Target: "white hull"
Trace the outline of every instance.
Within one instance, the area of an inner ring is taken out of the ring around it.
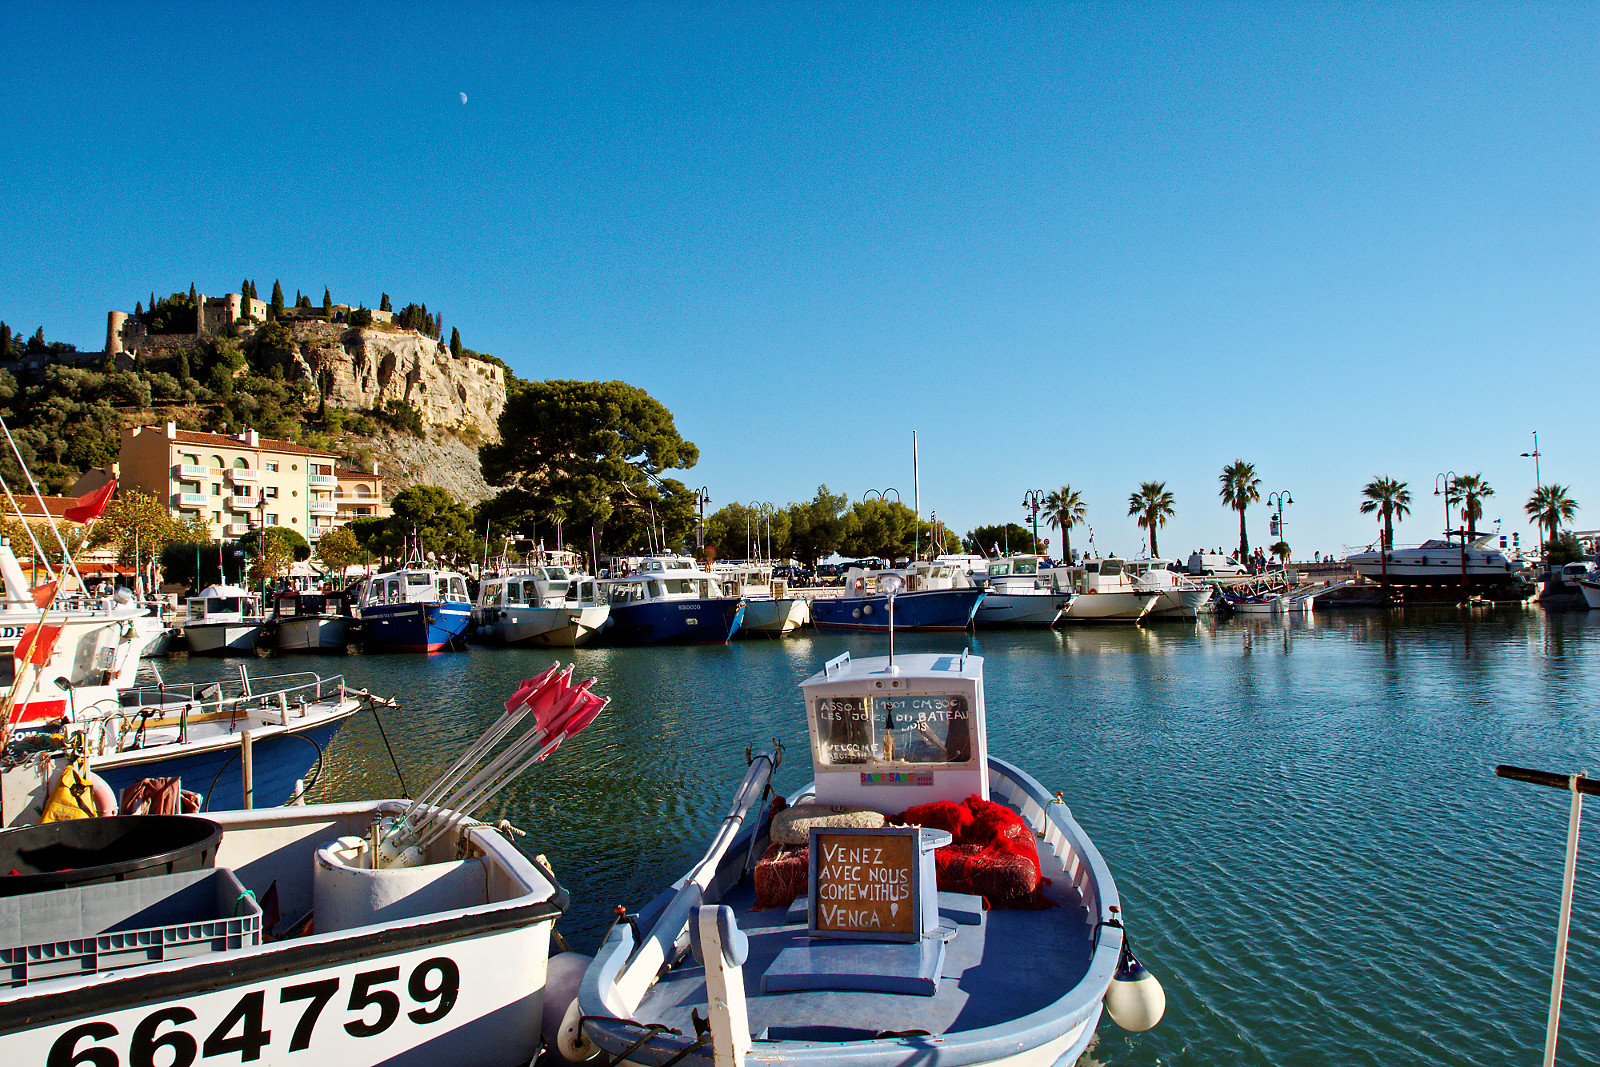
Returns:
[[[744,617],[739,631],[780,636],[786,635],[810,621],[809,601],[801,598],[763,599],[751,599],[747,602]]]
[[[500,616],[489,628],[489,640],[511,646],[529,645],[539,647],[579,647],[592,641],[609,622],[609,606],[601,605],[581,608],[556,608],[516,607],[501,609]]]
[[[1587,605],[1591,609],[1600,610],[1600,582],[1585,580],[1580,580],[1578,584],[1582,592]]]
[[[208,953],[81,976],[50,978],[0,992],[0,1056],[9,1064],[174,1062],[200,1062],[197,1046],[236,1043],[225,1059],[238,1060],[242,1040],[246,1062],[337,1064],[341,1067],[370,1067],[394,1063],[525,1065],[537,1054],[556,887],[495,832],[479,828],[465,831],[484,858],[414,868],[424,889],[399,902],[400,915],[375,915],[364,924],[323,932],[323,862],[315,852],[338,837],[366,835],[377,809],[399,810],[389,802],[267,809],[211,814],[225,831],[216,859],[260,899],[275,882],[285,917],[298,917],[318,902],[316,934]],[[156,1058],[149,1056],[150,1034],[158,1034]],[[413,898],[426,894],[429,906],[416,907]]]
[[[262,628],[262,621],[247,622],[190,623],[185,625],[183,632],[187,640],[189,653],[199,655],[224,655],[232,653],[244,654],[253,651]]]
[[[1158,594],[1148,593],[1111,591],[1076,595],[1061,619],[1067,622],[1137,622],[1147,615],[1158,598]]]
[[[1033,626],[1050,627],[1068,610],[1073,598],[1060,594],[1047,592],[1027,593],[1003,593],[989,592],[978,605],[973,622],[978,627]]]
[[[1150,618],[1177,618],[1187,620],[1195,620],[1211,599],[1214,591],[1210,585],[1204,585],[1194,589],[1180,589],[1176,588],[1163,590],[1149,614]]]

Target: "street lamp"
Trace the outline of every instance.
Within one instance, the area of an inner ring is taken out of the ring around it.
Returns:
[[[1268,495],[1267,501],[1270,508],[1276,507],[1276,514],[1272,519],[1270,525],[1271,534],[1277,541],[1286,543],[1284,532],[1283,507],[1287,504],[1292,506],[1293,500],[1288,491],[1282,491]],[[1287,562],[1286,557],[1283,562]]]
[[[761,506],[761,514],[766,519],[767,533],[766,560],[771,561],[773,552],[771,540],[772,536],[772,518],[775,513],[775,506],[770,502],[763,502]]]
[[[257,527],[258,539],[258,562],[263,560],[264,552],[265,508],[268,502],[263,489],[259,493],[256,508],[258,512],[259,522]],[[265,565],[262,561],[263,600],[265,600],[267,579]]]
[[[1542,485],[1542,481],[1540,476],[1539,459],[1541,454],[1538,447],[1537,431],[1532,432],[1533,442],[1533,451],[1520,453],[1523,458],[1534,458],[1536,469],[1536,492]]]
[[[1434,495],[1444,497],[1445,525],[1446,540],[1449,541],[1451,530],[1450,521],[1450,514],[1451,494],[1456,480],[1459,476],[1453,470],[1436,475]],[[1441,482],[1443,491],[1441,494]]]
[[[705,505],[711,502],[707,487],[703,486],[695,490],[695,502],[699,512],[699,518],[697,528],[697,547],[703,550],[703,530]]]
[[[1038,513],[1045,500],[1044,492],[1037,490],[1030,490],[1025,495],[1022,501],[1023,508],[1031,510],[1033,537],[1033,551],[1038,552]]]

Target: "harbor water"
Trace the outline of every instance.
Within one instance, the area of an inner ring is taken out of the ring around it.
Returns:
[[[1188,625],[896,636],[897,651],[948,651],[967,645],[984,657],[991,749],[1060,792],[1106,857],[1118,882],[1134,947],[1166,986],[1169,1008],[1159,1029],[1130,1036],[1105,1019],[1089,1059],[1100,1064],[1475,1064],[1534,1061],[1542,1046],[1570,798],[1561,792],[1495,778],[1495,763],[1600,773],[1600,692],[1588,676],[1600,659],[1600,613],[1409,611],[1401,613],[1334,612],[1291,621],[1228,619]],[[562,656],[614,703],[592,726],[502,795],[495,813],[529,832],[521,847],[548,856],[574,903],[561,927],[576,948],[591,952],[620,903],[636,908],[689,867],[719,823],[744,768],[746,747],[782,739],[789,752],[776,780],[787,791],[809,778],[799,681],[837,653],[884,654],[883,635],[806,633],[802,636],[718,646],[569,650]],[[491,721],[518,683],[556,659],[552,652],[472,649],[469,653],[246,661],[252,675],[314,669],[398,699],[400,707],[350,722],[329,749],[313,800],[400,794],[391,751],[410,790],[421,788]],[[1600,1062],[1600,826],[1581,848],[1559,1063]],[[217,660],[163,664],[168,681],[216,677]],[[1052,982],[1048,960],[1039,960],[1039,982]]]

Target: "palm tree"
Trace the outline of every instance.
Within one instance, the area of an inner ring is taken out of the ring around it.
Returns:
[[[1568,494],[1568,488],[1552,483],[1538,488],[1525,504],[1525,512],[1547,529],[1549,534],[1546,544],[1546,553],[1557,539],[1560,522],[1572,520],[1579,506]]]
[[[1458,476],[1451,480],[1446,493],[1447,504],[1460,505],[1460,514],[1468,530],[1468,539],[1475,537],[1476,523],[1483,515],[1483,499],[1494,495],[1494,491],[1483,478],[1481,473],[1470,475]]]
[[[1373,478],[1363,489],[1364,502],[1359,506],[1362,514],[1380,513],[1383,524],[1380,552],[1384,587],[1387,587],[1387,557],[1393,546],[1393,521],[1409,513],[1411,494],[1406,483],[1397,481],[1387,476]]]
[[[1138,525],[1150,532],[1150,556],[1159,557],[1157,545],[1157,531],[1174,513],[1174,498],[1162,482],[1147,481],[1142,483],[1138,491],[1130,495],[1128,515],[1138,515]]]
[[[1063,535],[1064,549],[1062,561],[1070,564],[1072,556],[1070,545],[1070,529],[1075,525],[1083,524],[1086,519],[1087,509],[1078,491],[1074,490],[1067,484],[1053,490],[1047,495],[1044,506],[1049,516],[1050,524],[1060,529]]]
[[[1260,480],[1252,463],[1239,459],[1224,468],[1220,476],[1221,488],[1220,495],[1225,505],[1239,512],[1240,534],[1239,561],[1244,562],[1248,554],[1248,545],[1245,516],[1248,505],[1260,500],[1259,486]]]

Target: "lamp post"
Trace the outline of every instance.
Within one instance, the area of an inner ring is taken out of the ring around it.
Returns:
[[[775,506],[770,502],[763,502],[761,506],[761,513],[766,522],[767,531],[766,558],[770,562],[773,558],[772,539],[772,518],[775,513]]]
[[[1444,496],[1445,530],[1447,542],[1451,536],[1450,515],[1451,493],[1458,475],[1453,471],[1436,474],[1434,496]]]
[[[1033,551],[1038,552],[1038,513],[1045,500],[1044,492],[1037,490],[1029,490],[1025,495],[1022,501],[1023,508],[1031,510],[1033,541]]]
[[[1269,508],[1276,507],[1276,513],[1271,522],[1271,534],[1279,541],[1286,543],[1284,532],[1283,507],[1287,504],[1292,505],[1292,497],[1288,491],[1282,491],[1269,494],[1267,500]],[[1282,561],[1287,564],[1286,553]]]
[[[256,505],[259,520],[257,528],[258,538],[258,561],[263,560],[264,550],[265,509],[267,502],[263,488],[259,493]],[[263,598],[264,605],[266,597],[266,585],[267,581],[264,560],[262,564]]]
[[[695,490],[695,501],[699,514],[697,529],[697,547],[703,550],[703,530],[705,505],[711,502],[707,487],[703,486]]]
[[[1542,479],[1540,473],[1539,458],[1541,454],[1538,446],[1537,431],[1532,431],[1533,451],[1520,453],[1523,458],[1533,458],[1535,462],[1535,494],[1542,488]],[[1536,542],[1542,546],[1543,536],[1540,530],[1541,519],[1537,516],[1533,516],[1532,520],[1536,527]],[[1541,559],[1543,553],[1541,547]]]

